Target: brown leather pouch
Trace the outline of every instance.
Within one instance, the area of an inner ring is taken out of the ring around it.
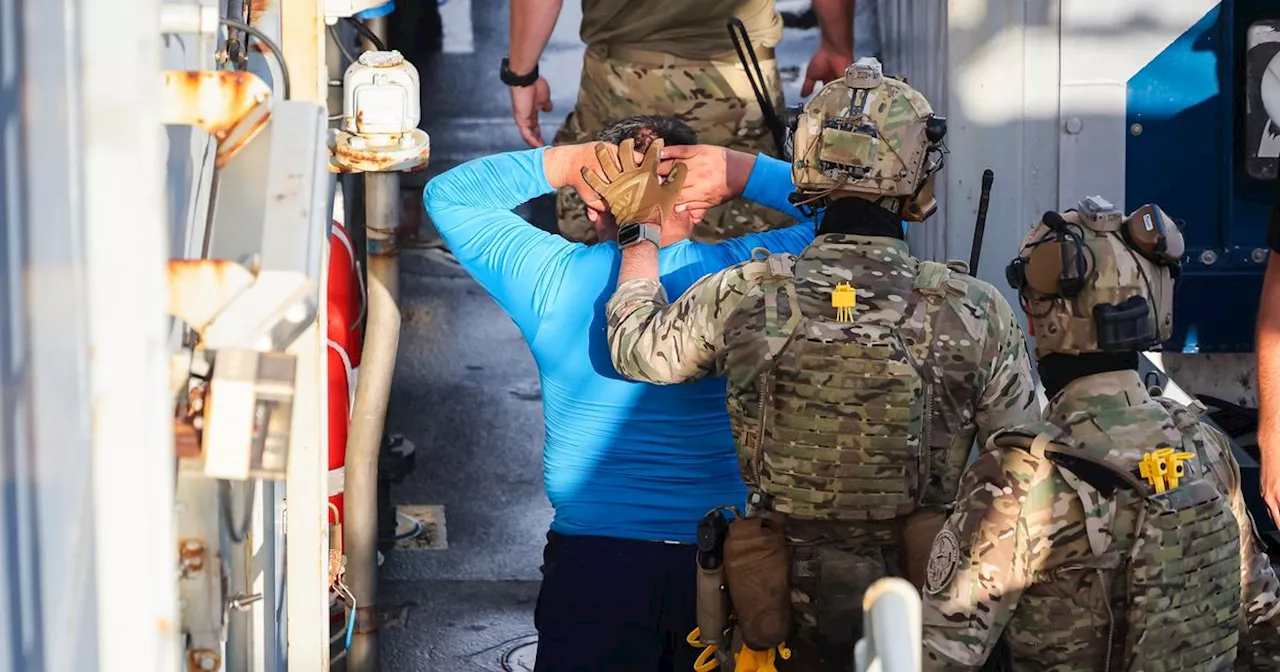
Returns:
[[[726,581],[741,635],[745,644],[754,650],[768,650],[783,642],[788,634],[790,625],[790,603],[789,574],[791,559],[781,521],[758,517],[736,520],[731,523],[724,548],[724,565]]]
[[[902,528],[901,538],[902,567],[907,579],[918,591],[923,590],[930,553],[934,539],[944,526],[947,517],[946,512],[938,509],[925,509],[921,508],[910,514]]]

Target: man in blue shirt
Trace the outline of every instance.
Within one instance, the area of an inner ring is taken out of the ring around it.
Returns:
[[[534,618],[539,637],[536,671],[605,670],[615,672],[689,671],[697,652],[683,641],[695,624],[695,533],[698,520],[713,507],[745,501],[725,407],[725,380],[710,379],[689,385],[659,387],[625,380],[612,367],[605,334],[604,306],[616,283],[620,259],[616,223],[607,212],[589,212],[602,242],[590,247],[541,230],[513,213],[512,208],[564,186],[575,186],[590,206],[604,207],[582,178],[583,167],[600,172],[594,142],[499,154],[463,164],[431,180],[424,193],[425,207],[456,259],[511,317],[529,344],[539,369],[545,416],[544,485],[555,512],[544,555],[543,580]],[[789,205],[790,164],[767,157],[707,146],[686,162],[690,172],[683,195],[695,203],[661,228],[660,277],[669,295],[679,296],[699,278],[748,259],[754,247],[797,254],[814,238],[813,222]],[[777,210],[805,223],[710,245],[687,239],[704,205],[737,197]],[[640,152],[656,137],[669,146],[697,142],[690,127],[671,117],[637,117],[624,120],[602,131],[600,140],[615,144],[630,136]]]

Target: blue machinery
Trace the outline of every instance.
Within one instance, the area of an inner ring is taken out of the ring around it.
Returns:
[[[1187,352],[1252,352],[1261,279],[1267,261],[1265,230],[1275,191],[1276,155],[1257,157],[1268,136],[1280,133],[1280,126],[1270,127],[1257,97],[1262,68],[1280,49],[1280,42],[1258,41],[1268,24],[1280,27],[1280,7],[1267,0],[1224,0],[1127,82],[1126,205],[1130,209],[1143,202],[1156,202],[1185,222],[1188,255],[1175,309],[1175,334],[1167,348]]]

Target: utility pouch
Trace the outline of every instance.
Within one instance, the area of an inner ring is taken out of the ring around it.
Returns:
[[[724,547],[724,570],[730,598],[744,644],[753,649],[762,651],[771,649],[783,643],[790,629],[790,606],[789,572],[791,560],[782,523],[772,518],[754,517],[732,521]]]
[[[922,591],[925,583],[927,568],[933,541],[945,524],[947,517],[945,511],[934,509],[919,509],[907,517],[902,529],[900,544],[902,569],[906,578],[918,591]]]
[[[826,646],[850,650],[862,635],[863,617],[863,598],[866,591],[875,581],[887,575],[887,569],[878,547],[867,548],[865,552],[874,555],[866,555],[838,549],[830,546],[822,546],[814,550],[817,567],[816,593],[815,597],[818,635]]]

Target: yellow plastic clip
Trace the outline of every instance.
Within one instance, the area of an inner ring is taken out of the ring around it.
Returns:
[[[687,637],[686,642],[695,648],[701,648],[703,650],[695,661],[693,667],[694,672],[709,672],[715,669],[719,666],[719,662],[714,656],[718,647],[714,645],[705,645],[700,642],[700,628],[696,627]]]
[[[1169,489],[1176,488],[1180,479],[1185,478],[1185,468],[1183,463],[1195,457],[1194,453],[1180,452],[1174,452],[1174,448],[1162,448],[1144,454],[1139,465],[1139,472],[1153,487],[1157,493],[1162,493]]]
[[[783,643],[766,651],[757,651],[744,645],[735,658],[734,672],[778,672],[776,665],[776,660],[779,656],[784,660],[790,659],[792,651]]]
[[[853,322],[853,309],[856,305],[856,291],[847,283],[839,283],[833,290],[831,298],[831,306],[837,309],[837,320],[848,322]]]

